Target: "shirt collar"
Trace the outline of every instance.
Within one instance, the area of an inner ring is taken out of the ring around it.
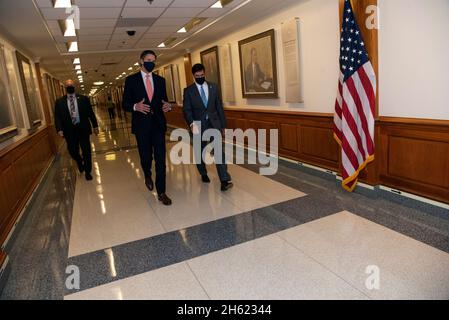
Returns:
[[[147,77],[147,73],[145,73],[145,72],[141,70],[141,74],[144,79]],[[148,74],[150,77],[151,79],[152,77],[152,72]]]
[[[198,84],[195,80],[195,83],[198,88],[199,89],[204,86],[208,87],[207,86],[207,81],[204,82],[203,85]]]

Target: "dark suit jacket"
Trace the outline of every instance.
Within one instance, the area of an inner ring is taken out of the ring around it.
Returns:
[[[126,78],[123,99],[123,107],[125,111],[132,112],[132,133],[137,134],[143,130],[141,129],[147,129],[152,126],[154,126],[165,132],[167,128],[166,119],[163,111],[162,110],[162,100],[168,101],[166,90],[166,84],[165,79],[153,73],[153,84],[154,82],[153,98],[151,102],[150,102],[146,92],[145,86],[140,70],[139,72],[129,76]],[[144,103],[151,106],[152,113],[144,114],[133,110],[134,105],[143,99],[145,99]]]
[[[55,101],[55,127],[58,132],[63,131],[65,137],[68,138],[72,137],[75,133],[74,128],[68,106],[67,95]],[[97,128],[98,126],[97,120],[92,108],[89,98],[86,96],[77,94],[76,96],[80,121],[80,129],[83,134],[90,135],[92,132],[92,127]]]
[[[209,89],[208,107],[206,109],[204,105],[197,87],[196,83],[192,84],[184,90],[183,113],[186,121],[189,126],[191,125],[193,121],[201,121],[202,128],[206,128],[206,114],[208,116],[213,128],[220,130],[226,128],[226,120],[223,107],[218,89],[216,84],[207,82]]]

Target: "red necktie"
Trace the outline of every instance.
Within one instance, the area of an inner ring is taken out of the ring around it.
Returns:
[[[151,84],[150,75],[146,75],[146,88],[148,97],[150,101],[152,100],[153,96],[153,89]]]

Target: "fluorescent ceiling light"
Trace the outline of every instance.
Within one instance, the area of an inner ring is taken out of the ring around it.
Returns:
[[[65,22],[65,26],[64,37],[72,37],[76,36],[76,33],[74,21],[73,19],[66,19]]]
[[[160,43],[162,44],[158,45],[159,48],[165,48],[165,44],[164,43]]]
[[[71,8],[72,6],[71,0],[55,0],[53,1],[54,5],[54,8]]]
[[[180,33],[186,33],[187,32],[184,26],[183,28],[182,28],[176,32]]]
[[[76,42],[70,42],[68,46],[68,51],[71,52],[78,52],[78,43]]]
[[[223,8],[222,3],[221,5],[221,1],[218,1],[209,8]]]
[[[96,81],[98,82],[94,82],[94,85],[99,86],[104,84],[104,82],[100,81]]]
[[[75,70],[81,70],[81,65],[76,65],[75,68]]]
[[[73,64],[80,64],[80,58],[75,58],[73,62]]]

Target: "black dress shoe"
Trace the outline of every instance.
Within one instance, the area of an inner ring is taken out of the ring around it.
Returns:
[[[210,183],[210,179],[209,179],[208,175],[203,175],[202,178],[202,182],[206,183]]]
[[[158,196],[158,200],[162,202],[164,205],[168,206],[172,204],[172,200],[164,193],[159,195]]]
[[[91,174],[87,172],[85,173],[85,177],[87,181],[91,181],[93,178]]]
[[[221,185],[221,191],[225,191],[233,187],[233,183],[228,181],[226,182],[222,182]]]
[[[153,191],[154,188],[154,184],[151,177],[146,177],[145,180],[145,184],[150,191]]]

